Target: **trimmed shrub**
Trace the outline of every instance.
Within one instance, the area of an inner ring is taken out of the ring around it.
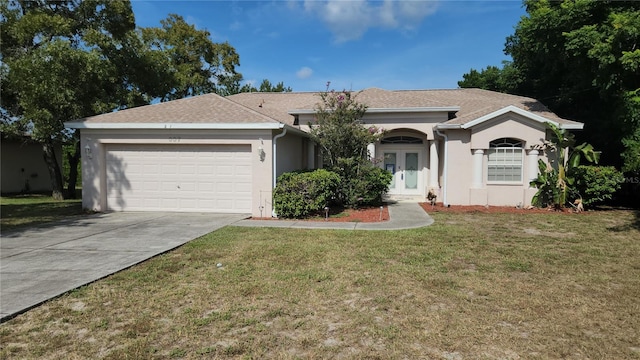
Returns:
[[[588,205],[599,204],[611,200],[613,196],[621,187],[621,185],[624,181],[624,175],[613,166],[587,166],[583,165],[577,167],[574,172],[575,184],[575,188],[582,197],[584,205]]]
[[[340,176],[333,172],[323,169],[318,169],[313,171],[295,172],[284,173],[278,178],[276,187],[273,194],[274,200],[274,206],[279,217],[287,218],[303,218],[321,210],[330,203],[336,192],[341,180]]]
[[[376,166],[366,159],[350,158],[339,158],[337,167],[333,170],[340,175],[343,180],[338,189],[337,197],[343,206],[350,207],[356,207],[370,205],[377,205],[381,203],[382,197],[387,191],[392,179],[392,174],[389,172]]]

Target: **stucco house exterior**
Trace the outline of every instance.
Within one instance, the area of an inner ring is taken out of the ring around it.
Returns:
[[[51,180],[48,168],[43,155],[42,145],[32,140],[30,136],[26,135],[22,136],[6,136],[2,133],[1,137],[0,154],[0,176],[1,180],[0,191],[3,194],[30,193],[46,192],[52,190]],[[58,164],[62,165],[62,145],[58,143],[55,146],[55,152]]]
[[[249,213],[256,217],[272,215],[272,192],[278,175],[292,170],[318,168],[321,163],[321,155],[308,134],[320,97],[314,92],[287,93],[242,93],[226,97],[210,94],[103,114],[66,123],[66,127],[80,129],[82,149],[83,207],[94,210],[228,212]],[[423,202],[430,189],[438,195],[438,201],[448,205],[529,205],[535,190],[529,187],[529,181],[537,176],[537,159],[546,159],[545,153],[534,148],[547,136],[545,123],[550,122],[562,128],[573,130],[582,129],[583,124],[558,117],[535,99],[475,89],[389,91],[370,87],[356,94],[355,101],[368,105],[363,123],[383,128],[387,132],[379,143],[369,145],[369,154],[380,166],[395,174],[389,195]]]

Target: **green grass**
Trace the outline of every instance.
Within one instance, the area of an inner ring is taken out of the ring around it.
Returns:
[[[630,211],[609,211],[584,214],[434,214],[435,224],[423,229],[377,232],[226,227],[137,266],[62,296],[0,325],[0,358],[41,359],[85,358],[276,359],[344,358],[369,359],[524,359],[591,358],[640,359],[640,266],[638,260],[640,245],[639,213]]]
[[[54,200],[51,196],[39,195],[19,195],[15,196],[4,196],[0,198],[0,229],[3,231],[12,230],[18,228],[32,226],[53,221],[58,221],[76,215],[80,215],[84,213],[82,209],[81,200],[77,199],[58,201]]]

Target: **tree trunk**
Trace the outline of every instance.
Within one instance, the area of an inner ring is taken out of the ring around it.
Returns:
[[[78,165],[81,155],[80,140],[76,139],[74,150],[74,152],[69,152],[66,154],[68,159],[69,165],[70,166],[68,183],[67,188],[67,197],[72,199],[76,199],[76,185],[78,177]]]
[[[52,189],[52,197],[56,200],[64,200],[63,189],[62,174],[58,163],[55,154],[54,146],[52,140],[45,140],[42,144],[43,152],[43,156],[48,168],[51,181]]]

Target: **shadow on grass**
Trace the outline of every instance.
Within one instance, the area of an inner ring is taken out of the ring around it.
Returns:
[[[87,214],[83,211],[81,201],[77,201],[43,202],[13,204],[1,204],[0,209],[2,216],[0,232],[4,234],[6,232],[12,232],[26,228],[67,219],[72,216]]]
[[[625,224],[610,227],[606,228],[610,231],[617,232],[624,232],[634,230],[639,230],[640,232],[640,210],[631,210],[632,214],[633,212],[634,217],[631,221]]]

